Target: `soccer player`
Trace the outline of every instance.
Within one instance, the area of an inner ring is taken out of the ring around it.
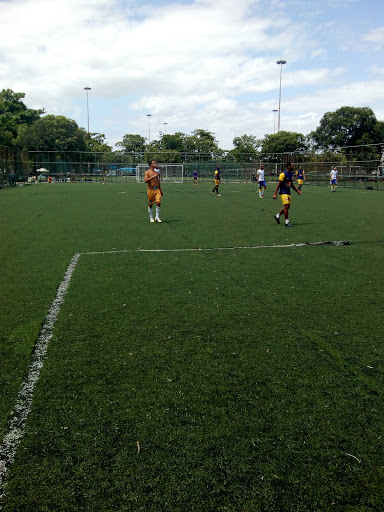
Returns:
[[[211,192],[211,194],[214,194],[215,190],[217,195],[217,196],[221,196],[221,194],[219,194],[219,187],[221,178],[220,171],[220,166],[217,166],[216,171],[215,169],[214,180],[215,186]]]
[[[193,172],[194,185],[198,185],[198,171],[195,169]]]
[[[337,166],[333,166],[335,167],[331,170],[330,175],[331,192],[335,192],[336,191],[337,183],[337,174],[338,176]]]
[[[293,225],[289,222],[288,213],[291,203],[291,194],[290,190],[291,186],[300,196],[303,193],[297,189],[293,183],[293,173],[294,165],[289,162],[286,165],[286,170],[279,175],[279,180],[274,194],[272,199],[277,199],[277,194],[278,190],[283,204],[283,208],[274,217],[277,223],[280,224],[280,215],[284,213],[286,227],[293,227]]]
[[[261,164],[256,174],[257,174],[257,178],[259,190],[259,196],[260,198],[264,198],[264,192],[266,188],[265,173],[263,164]]]
[[[155,219],[159,223],[161,223],[160,214],[161,200],[163,193],[161,190],[159,172],[157,172],[157,165],[154,159],[149,162],[149,169],[145,173],[144,178],[144,182],[147,183],[147,194],[149,203],[148,206],[148,211],[151,223],[155,222]],[[156,203],[156,219],[153,218],[153,213],[152,208],[154,203]]]
[[[305,173],[301,165],[300,165],[296,173],[297,176],[298,190],[301,190],[302,185],[305,180]]]

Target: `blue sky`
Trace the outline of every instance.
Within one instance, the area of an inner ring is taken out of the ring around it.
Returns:
[[[201,128],[214,132],[221,148],[231,150],[234,137],[248,134],[261,138],[277,129],[277,117],[272,111],[278,107],[280,70],[276,60],[287,60],[282,75],[281,129],[307,134],[317,126],[324,113],[346,105],[359,107],[370,106],[379,120],[384,120],[384,2],[380,0],[306,0],[192,0],[188,1],[144,0],[63,0],[59,3],[48,0],[0,0],[0,89],[9,88],[26,94],[25,103],[31,108],[45,108],[47,113],[67,116],[87,129],[87,111],[85,86],[91,87],[89,94],[90,131],[104,133],[109,144],[113,145],[129,133],[137,133],[153,140],[166,129],[167,133],[179,131],[189,134],[194,129]]]

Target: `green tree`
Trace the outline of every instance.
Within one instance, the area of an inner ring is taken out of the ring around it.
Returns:
[[[333,112],[328,112],[323,116],[317,129],[309,134],[309,139],[315,148],[323,150],[328,149],[335,149],[341,147],[365,144],[373,144],[382,142],[384,134],[384,123],[377,120],[373,110],[369,107],[358,108],[354,107],[345,106]]]
[[[202,129],[195,129],[191,135],[186,137],[185,144],[185,151],[186,153],[198,155],[206,159],[211,159],[223,156],[223,152],[218,146],[217,141],[213,133]]]
[[[204,160],[210,160],[215,157],[222,156],[223,152],[218,146],[214,134],[202,129],[196,129],[189,136],[181,132],[173,134],[161,135],[160,140],[153,140],[146,146],[145,157],[146,162],[149,158],[154,159],[160,163],[170,162],[177,163],[186,158],[191,161]]]
[[[75,121],[62,116],[48,115],[39,119],[30,126],[23,126],[20,130],[17,140],[17,144],[25,150],[46,151],[55,151],[59,153],[81,151],[87,151],[87,142],[84,130],[79,128]]]
[[[155,160],[159,163],[181,163],[182,159],[181,155],[179,151],[171,150],[162,150],[155,146],[151,144],[147,148],[144,154],[144,161],[147,162],[150,160]]]
[[[84,137],[86,142],[88,151],[94,152],[109,153],[112,151],[112,147],[108,145],[105,141],[105,135],[100,133],[92,133],[88,134],[83,128],[80,128],[83,132]]]
[[[302,151],[306,151],[307,147],[305,136],[303,134],[294,132],[280,131],[279,133],[266,135],[262,142],[262,153],[268,154],[285,153],[290,153]]]
[[[29,109],[22,100],[26,95],[23,93],[18,93],[14,92],[10,89],[3,89],[0,93],[0,145],[14,146],[18,135],[19,129],[24,126],[29,126],[38,119],[44,112],[44,110]]]
[[[125,153],[129,154],[133,157],[136,155],[144,153],[146,146],[146,139],[140,135],[136,134],[125,134],[122,141],[116,143],[116,146],[121,148]]]
[[[168,150],[177,151],[181,153],[186,151],[186,135],[181,132],[177,132],[174,134],[166,134],[162,136],[161,141],[161,148],[164,150]]]
[[[145,162],[150,159],[154,159],[160,163],[178,163],[182,162],[182,158],[181,154],[185,152],[186,144],[186,135],[181,132],[177,132],[174,134],[165,134],[161,135],[159,140],[154,140],[146,146],[146,151],[144,156]]]
[[[258,149],[261,145],[262,141],[261,141],[254,136],[244,134],[244,135],[236,137],[233,140],[234,149],[227,154],[227,158],[233,158],[234,161],[239,162],[255,162],[259,157]]]

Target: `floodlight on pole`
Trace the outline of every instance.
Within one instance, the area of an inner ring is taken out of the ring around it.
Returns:
[[[280,80],[279,99],[278,118],[278,133],[280,130],[280,124],[281,106],[281,90],[282,72],[282,66],[287,63],[286,62],[286,61],[281,59],[277,61],[276,60],[276,64],[280,65]]]
[[[162,123],[164,124],[164,133],[166,136],[166,127],[168,123],[166,122]]]
[[[88,98],[88,94],[91,89],[91,88],[87,86],[88,87],[84,87],[84,90],[86,90],[87,98],[87,112],[88,128],[88,135],[89,133],[89,107]]]
[[[276,118],[276,114],[278,111],[278,109],[273,109],[272,111],[274,114],[274,133],[275,135],[275,130]]]
[[[149,138],[148,136],[149,143],[149,145],[151,141],[150,132],[150,122],[151,114],[147,114],[149,126]]]

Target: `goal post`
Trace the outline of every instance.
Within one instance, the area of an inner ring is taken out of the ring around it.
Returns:
[[[162,182],[167,182],[184,183],[184,165],[182,164],[163,163],[158,165],[160,172],[160,178]],[[148,169],[148,164],[138,164],[136,167],[136,182],[143,182],[145,173]]]

